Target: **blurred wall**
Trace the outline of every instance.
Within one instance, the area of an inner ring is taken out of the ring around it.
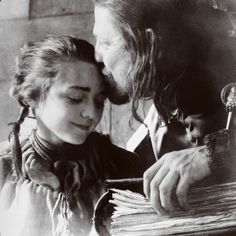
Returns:
[[[9,132],[8,123],[14,121],[17,117],[19,111],[19,107],[15,101],[7,94],[10,86],[10,81],[13,74],[15,57],[20,47],[25,42],[32,40],[36,40],[47,34],[70,34],[87,40],[93,43],[94,39],[92,35],[93,19],[93,4],[92,0],[1,0],[0,5],[0,131],[0,141],[6,140]],[[139,124],[134,121],[133,129],[129,127],[130,111],[130,104],[121,106],[111,106],[109,102],[105,106],[104,114],[99,130],[104,133],[110,133],[113,141],[120,146],[124,146],[134,130]]]

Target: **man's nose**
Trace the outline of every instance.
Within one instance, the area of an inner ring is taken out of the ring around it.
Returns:
[[[99,47],[96,43],[95,48],[95,58],[97,61],[98,62],[103,62],[102,55],[99,50]]]
[[[95,58],[97,61],[98,62],[103,62],[102,56],[99,52],[95,51]]]

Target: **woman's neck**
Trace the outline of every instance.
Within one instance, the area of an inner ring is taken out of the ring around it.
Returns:
[[[63,142],[63,143],[58,144],[52,143],[43,137],[39,135],[39,130],[35,130],[34,129],[30,137],[30,141],[33,147],[39,155],[47,159],[48,160],[53,162],[59,160],[73,160],[82,159],[86,158],[85,152],[86,153],[88,152],[87,145],[88,144],[79,145],[75,145]]]
[[[54,149],[59,149],[63,148],[68,145],[68,144],[56,137],[57,136],[49,132],[43,132],[38,126],[36,132],[40,139],[43,143],[45,146],[50,147]]]
[[[68,143],[66,143],[58,137],[50,130],[45,125],[41,120],[42,119],[36,118],[37,124],[37,128],[36,132],[40,139],[46,147],[49,147],[55,149],[62,149],[66,146],[68,146]]]

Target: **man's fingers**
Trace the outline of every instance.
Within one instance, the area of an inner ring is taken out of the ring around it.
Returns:
[[[152,205],[158,214],[165,215],[167,215],[167,213],[163,207],[161,206],[159,193],[159,189],[158,188],[156,189],[155,190],[151,192],[151,196],[150,201]]]
[[[189,209],[189,206],[187,198],[187,194],[190,187],[189,176],[190,175],[184,174],[186,175],[182,175],[180,179],[176,190],[176,194],[178,199],[178,201],[181,207],[186,210]]]
[[[163,215],[168,214],[162,206],[160,198],[160,185],[167,174],[169,170],[166,168],[162,166],[156,174],[151,181],[150,186],[150,201],[155,210],[159,213]]]
[[[174,206],[171,197],[173,191],[179,180],[179,176],[178,172],[174,171],[169,171],[168,173],[163,180],[159,187],[160,201],[162,206],[168,213],[172,213],[174,210]]]
[[[160,168],[161,168],[163,161],[164,160],[160,159],[147,170],[145,172],[143,176],[143,191],[147,198],[150,198],[150,184],[152,180],[157,173]]]

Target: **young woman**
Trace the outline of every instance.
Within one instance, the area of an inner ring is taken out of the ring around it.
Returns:
[[[13,146],[12,151],[0,157],[0,236],[20,235],[28,236],[69,235],[88,235],[92,222],[92,216],[94,205],[104,190],[103,182],[107,178],[125,178],[133,176],[141,176],[144,168],[139,164],[139,159],[134,155],[113,145],[107,137],[95,132],[95,128],[100,121],[103,111],[104,102],[106,98],[106,89],[101,71],[101,65],[94,60],[94,47],[86,41],[67,36],[49,36],[38,42],[31,43],[22,48],[16,63],[16,70],[10,94],[21,104],[21,111],[19,119],[14,123],[11,137]],[[35,115],[37,127],[28,138],[20,142],[18,135],[21,123],[30,112]]]

